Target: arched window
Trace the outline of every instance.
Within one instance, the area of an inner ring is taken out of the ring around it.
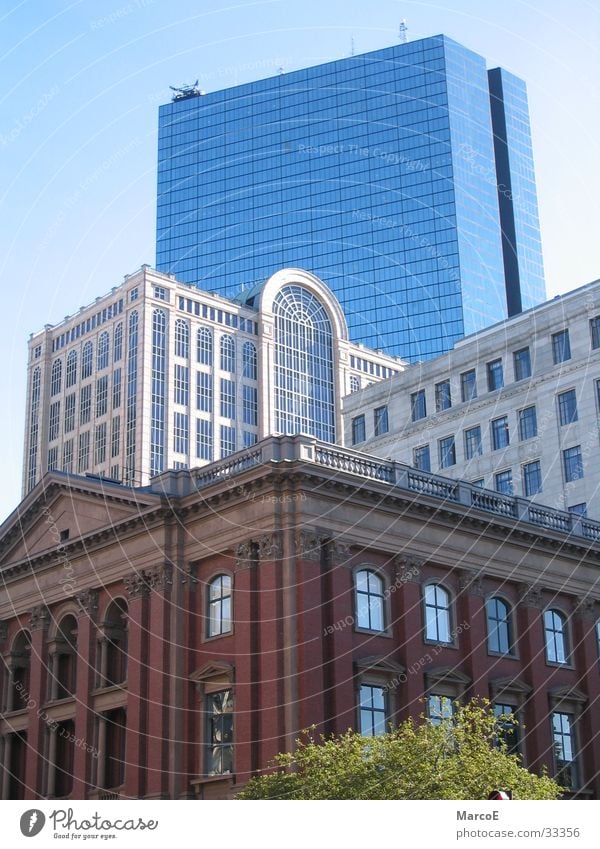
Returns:
[[[41,371],[39,367],[36,367],[33,372],[31,380],[31,392],[29,421],[30,421],[28,462],[27,479],[27,487],[29,492],[36,484],[38,467],[39,431],[39,422],[41,379]]]
[[[211,637],[230,632],[232,628],[231,607],[231,579],[229,575],[218,575],[209,582],[208,589],[207,620],[208,622],[207,635]]]
[[[213,342],[212,331],[206,327],[199,327],[197,333],[197,363],[208,366],[212,366],[213,362]]]
[[[332,325],[325,309],[319,300],[308,290],[298,285],[289,285],[281,288],[273,303],[275,323],[275,432],[287,434],[305,433],[327,442],[335,442],[335,423],[333,345]]]
[[[350,394],[360,390],[360,378],[355,375],[350,375]]]
[[[88,341],[83,348],[82,354],[81,379],[83,380],[91,376],[93,368],[93,346],[91,341]]]
[[[425,587],[424,593],[425,603],[425,633],[426,639],[438,642],[451,643],[450,614],[450,597],[448,592],[441,586],[437,584],[430,584]]]
[[[175,355],[187,359],[189,356],[189,326],[186,320],[181,319],[177,319],[175,323]]]
[[[243,345],[242,353],[243,361],[243,377],[248,379],[255,380],[257,379],[257,354],[255,345],[251,342],[246,341]]]
[[[165,440],[166,377],[166,315],[163,310],[155,309],[153,313],[152,326],[152,387],[151,410],[150,453],[150,475],[155,476],[164,470]]]
[[[60,393],[62,388],[62,360],[55,360],[52,365],[51,376],[51,396],[54,396]]]
[[[113,351],[113,358],[114,362],[118,362],[122,359],[123,347],[123,326],[122,321],[116,325],[114,330]]]
[[[74,615],[67,615],[60,622],[56,636],[52,670],[53,674],[51,698],[56,699],[63,699],[75,694],[76,685],[77,637],[77,623]]]
[[[566,663],[568,651],[567,645],[566,622],[566,617],[559,611],[552,609],[544,612],[544,624],[546,651],[546,659],[551,662],[558,663]]]
[[[73,386],[77,380],[77,352],[73,349],[68,355],[66,363],[66,388]]]
[[[355,573],[356,614],[358,627],[382,632],[385,628],[384,601],[383,590],[383,581],[373,570],[362,570]]]
[[[30,664],[31,642],[29,632],[21,631],[15,636],[9,658],[9,686],[7,710],[20,710],[26,707],[30,695],[29,691],[30,685]]]
[[[220,367],[222,371],[235,372],[235,343],[233,337],[229,335],[222,335],[220,343]]]
[[[97,358],[97,370],[99,371],[108,367],[109,363],[109,335],[107,331],[105,331],[100,334],[98,341]]]
[[[486,600],[486,612],[488,635],[488,650],[497,653],[508,654],[512,653],[512,641],[510,615],[509,606],[501,599],[494,597]]]
[[[101,656],[100,669],[101,686],[107,686],[123,684],[127,678],[127,654],[128,650],[127,629],[128,608],[126,602],[120,598],[111,603],[106,613],[103,625],[104,639],[101,650],[106,654]]]

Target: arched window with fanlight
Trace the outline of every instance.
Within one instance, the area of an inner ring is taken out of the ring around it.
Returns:
[[[54,396],[60,393],[62,388],[62,360],[58,359],[53,362],[51,372],[51,396]]]
[[[544,625],[546,652],[546,659],[552,663],[568,663],[568,657],[567,632],[566,617],[561,612],[555,609],[545,610],[544,617]]]
[[[275,402],[275,429],[277,433],[290,434],[304,433],[328,442],[334,442],[336,437],[332,325],[324,306],[312,292],[299,285],[288,285],[281,288],[272,304],[275,318],[275,371],[274,380]]]
[[[497,597],[491,597],[486,602],[486,613],[488,637],[488,651],[501,654],[512,654],[512,648],[511,619],[509,606],[504,600]]]
[[[213,362],[213,338],[211,329],[202,325],[197,331],[197,362],[201,365],[212,366]]]
[[[451,643],[450,595],[446,589],[439,584],[433,583],[425,586],[424,593],[425,623],[425,636],[427,640],[442,643]]]
[[[73,350],[67,355],[66,368],[66,388],[69,388],[77,383],[77,352]]]
[[[93,370],[93,345],[91,341],[88,341],[83,347],[82,353],[81,370],[81,380],[88,379],[91,375]]]
[[[257,356],[256,347],[252,342],[246,341],[243,345],[242,351],[243,365],[243,377],[252,380],[257,380]]]
[[[349,381],[349,388],[350,394],[360,390],[360,378],[355,375],[351,375]]]
[[[385,630],[384,584],[383,580],[375,571],[368,569],[363,569],[355,573],[355,593],[356,621],[357,627],[374,631],[381,631]]]
[[[232,336],[228,335],[222,335],[220,342],[220,366],[221,370],[229,372],[235,372],[235,342]]]
[[[231,577],[225,573],[211,579],[208,585],[207,604],[207,636],[212,637],[221,635],[230,632],[232,628],[232,588]]]
[[[109,363],[109,333],[105,331],[100,334],[98,339],[97,358],[97,370],[99,371],[108,367]]]
[[[122,599],[115,599],[107,609],[103,624],[103,637],[101,642],[100,665],[100,686],[111,686],[123,684],[127,678],[128,636],[128,608],[126,602]]]
[[[175,352],[175,356],[187,359],[189,358],[189,326],[187,321],[183,319],[177,319],[175,323],[175,333],[174,338]]]

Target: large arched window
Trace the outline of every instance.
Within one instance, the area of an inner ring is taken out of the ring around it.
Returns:
[[[175,355],[187,359],[189,356],[189,324],[183,319],[177,319],[175,323]]]
[[[113,350],[113,361],[116,362],[120,361],[122,359],[123,347],[123,325],[120,321],[115,327],[114,331]]]
[[[224,574],[217,576],[210,581],[208,585],[207,610],[207,636],[211,637],[230,632],[232,628],[231,591],[231,576]]]
[[[54,643],[51,688],[51,699],[63,699],[75,694],[76,688],[77,635],[77,623],[74,615],[67,615],[60,622]]]
[[[21,631],[15,636],[9,658],[9,689],[7,702],[7,711],[20,710],[26,707],[30,694],[30,661],[31,645],[30,636],[27,631]]]
[[[544,624],[546,651],[546,659],[551,662],[558,663],[567,663],[568,657],[566,618],[561,612],[551,609],[544,612]]]
[[[83,348],[82,354],[81,375],[81,379],[83,380],[91,376],[93,368],[93,346],[91,341],[88,341]]]
[[[229,335],[222,335],[220,343],[220,367],[222,371],[235,372],[235,343],[233,337]]]
[[[383,631],[385,627],[384,597],[383,592],[384,588],[383,581],[374,571],[365,569],[355,573],[356,614],[357,627],[377,631]]]
[[[257,354],[255,345],[251,342],[246,341],[243,345],[242,351],[243,363],[243,377],[248,379],[255,380],[257,379]]]
[[[450,597],[448,591],[438,584],[428,584],[424,589],[425,612],[425,639],[443,643],[451,643],[450,615]]]
[[[488,634],[488,650],[495,653],[508,654],[512,654],[512,640],[510,614],[509,606],[501,598],[493,597],[486,600],[486,614]]]
[[[212,331],[206,327],[199,327],[197,333],[197,362],[202,365],[212,366],[213,362],[213,342]]]
[[[355,375],[351,375],[349,383],[350,393],[353,393],[360,390],[360,378]]]
[[[100,673],[101,686],[108,686],[122,684],[127,680],[127,654],[128,650],[127,629],[127,622],[128,610],[126,602],[121,599],[116,599],[108,608],[103,622],[104,639],[102,643],[100,664],[101,668]]]
[[[51,371],[51,396],[55,396],[61,392],[62,384],[62,360],[54,360]]]
[[[100,334],[98,341],[97,358],[97,370],[99,371],[108,367],[109,363],[109,335],[107,331],[105,331]]]
[[[77,352],[73,349],[68,355],[66,363],[66,388],[73,386],[77,380]]]
[[[155,309],[153,313],[152,326],[152,385],[151,408],[150,457],[150,475],[155,476],[164,470],[165,440],[166,384],[166,357],[167,353],[166,340],[166,315],[163,310]]]
[[[323,305],[310,291],[297,284],[282,287],[274,300],[273,309],[275,319],[275,430],[280,433],[289,434],[304,433],[328,442],[335,442],[335,417],[332,325]]]

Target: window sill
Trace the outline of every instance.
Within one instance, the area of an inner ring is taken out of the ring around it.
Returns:
[[[456,650],[458,650],[459,647],[457,642],[444,642],[423,638],[424,645],[435,646],[441,648],[446,648]]]
[[[364,628],[358,627],[354,628],[355,633],[381,637],[388,638],[393,638],[393,633],[389,630],[380,630]]]
[[[217,782],[228,781],[235,783],[235,773],[225,773],[216,775],[204,776],[196,778],[190,780],[190,784],[193,786],[199,786]]]
[[[501,658],[518,661],[520,659],[517,653],[506,653],[493,651],[488,649],[487,654],[492,657]]]
[[[546,666],[558,669],[575,670],[575,665],[570,662],[555,662],[547,660],[545,662]]]

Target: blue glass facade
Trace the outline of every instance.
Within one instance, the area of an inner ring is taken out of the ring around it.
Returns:
[[[177,100],[160,108],[158,180],[157,269],[230,298],[284,266],[303,268],[317,275],[335,292],[346,314],[352,339],[414,361],[443,353],[463,336],[502,319],[507,314],[502,243],[488,75],[483,58],[440,35],[209,94]],[[508,145],[517,134],[518,97],[513,97],[515,119]],[[525,173],[526,150],[523,144],[518,167]],[[522,255],[534,249],[533,237]]]

